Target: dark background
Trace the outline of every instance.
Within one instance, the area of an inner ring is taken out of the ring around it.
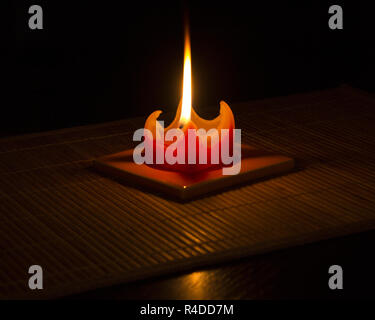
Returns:
[[[230,103],[293,93],[334,87],[343,83],[373,91],[374,87],[370,75],[374,70],[374,47],[370,29],[370,11],[364,3],[340,1],[268,1],[261,2],[249,1],[141,1],[134,3],[123,1],[90,2],[86,1],[14,1],[5,11],[3,20],[5,33],[1,46],[1,108],[0,136],[47,130],[83,124],[102,122],[137,116],[146,116],[158,107],[168,110],[175,110],[181,94],[183,58],[183,16],[186,6],[189,10],[192,51],[194,106],[199,113],[199,106],[216,106],[221,98]],[[344,12],[344,30],[330,30],[328,26],[328,7],[333,4],[341,4]],[[33,4],[42,5],[44,15],[44,30],[30,30],[28,26],[28,7]]]

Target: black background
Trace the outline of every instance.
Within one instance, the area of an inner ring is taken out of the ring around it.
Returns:
[[[162,1],[110,1],[100,2],[86,1],[14,1],[4,9],[3,30],[1,69],[1,136],[40,131],[89,123],[102,122],[136,116],[146,116],[158,107],[168,110],[175,110],[181,94],[183,58],[183,15],[188,7],[191,33],[193,80],[193,104],[199,112],[199,106],[216,106],[221,98],[230,103],[331,87],[346,83],[371,91],[375,89],[371,77],[374,67],[374,47],[371,34],[371,12],[365,3],[341,1]],[[341,4],[344,12],[344,30],[330,30],[328,26],[328,7],[333,4]],[[44,30],[30,30],[28,26],[28,9],[31,4],[41,4],[44,15]]]

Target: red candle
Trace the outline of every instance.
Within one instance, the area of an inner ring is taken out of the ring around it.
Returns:
[[[235,126],[233,114],[229,106],[223,101],[220,102],[220,115],[212,120],[207,120],[203,119],[196,113],[192,107],[191,63],[190,42],[189,35],[186,33],[185,42],[185,52],[183,76],[183,84],[182,101],[178,106],[175,118],[167,128],[161,127],[157,120],[162,111],[159,110],[152,113],[147,119],[144,128],[150,131],[151,136],[145,135],[145,148],[153,148],[153,160],[151,166],[160,169],[178,171],[187,173],[215,168],[224,166],[221,160],[222,149],[225,147],[231,156],[233,152],[233,133]]]

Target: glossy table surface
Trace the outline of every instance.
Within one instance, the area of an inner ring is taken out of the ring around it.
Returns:
[[[179,274],[102,289],[95,290],[77,295],[66,297],[68,299],[311,299],[322,299],[375,298],[373,288],[375,284],[375,277],[373,273],[375,266],[375,259],[372,253],[375,242],[375,231],[368,232],[288,249],[235,261],[205,269],[199,269],[189,273]],[[340,265],[343,269],[343,290],[329,290],[328,285],[328,268],[332,265]]]

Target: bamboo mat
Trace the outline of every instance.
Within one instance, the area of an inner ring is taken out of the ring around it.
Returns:
[[[347,87],[337,89],[230,105],[235,113],[237,127],[241,128],[243,142],[297,159],[297,170],[291,173],[185,203],[176,202],[105,178],[89,169],[94,158],[130,148],[133,131],[143,125],[144,117],[104,124],[10,138],[0,140],[0,298],[52,298],[96,288],[202,266],[253,254],[371,229],[375,227],[375,125],[375,100],[369,95]],[[31,291],[28,287],[28,267],[34,264],[42,265],[44,274],[44,289]]]

